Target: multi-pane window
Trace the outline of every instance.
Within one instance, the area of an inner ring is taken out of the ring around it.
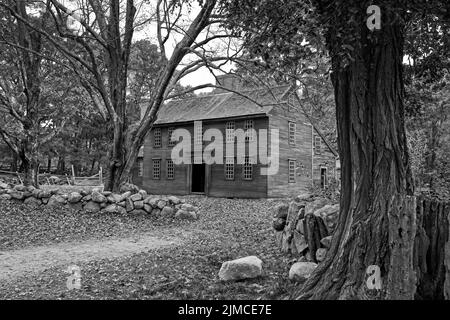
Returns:
[[[195,144],[201,145],[203,143],[203,139],[202,126],[200,125],[194,127],[195,135]]]
[[[228,180],[234,180],[234,174],[235,170],[234,161],[234,157],[226,157],[225,162],[225,179]]]
[[[161,135],[161,129],[159,128],[155,128],[154,131],[154,147],[156,148],[160,148],[162,146]]]
[[[246,120],[244,125],[245,135],[245,140],[248,141],[253,141],[254,137],[253,136],[253,132],[254,124],[253,120]]]
[[[141,160],[138,160],[138,176],[141,177],[143,176],[143,160],[139,159]]]
[[[321,138],[318,136],[316,136],[314,141],[316,142],[314,144],[315,148],[315,154],[321,154]]]
[[[161,173],[161,159],[153,159],[153,179],[160,179]]]
[[[226,123],[226,142],[228,143],[232,143],[234,142],[235,134],[235,123],[234,121],[230,121]]]
[[[174,164],[173,160],[169,159],[167,161],[167,166],[166,170],[167,174],[167,179],[171,180],[174,179]]]
[[[295,122],[289,122],[289,144],[291,145],[295,145],[295,138],[296,130],[296,126]]]
[[[294,159],[289,159],[288,165],[289,175],[288,173],[289,179],[288,183],[295,183],[295,178],[296,160]]]
[[[243,169],[243,179],[246,180],[252,180],[253,167],[251,161],[250,163],[250,158],[249,156],[245,156],[244,160]]]
[[[169,127],[168,130],[168,145],[170,146],[174,146],[176,142],[177,141],[172,141],[172,137],[173,135],[174,129],[173,127]]]

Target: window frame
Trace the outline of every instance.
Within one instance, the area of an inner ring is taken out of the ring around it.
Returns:
[[[156,158],[152,159],[152,180],[161,180],[161,159],[159,158]],[[156,175],[155,169],[157,168],[158,175]],[[156,166],[154,165],[158,164],[158,166]]]
[[[296,122],[292,121],[288,121],[288,139],[289,145],[294,146],[296,145]]]
[[[168,130],[168,146],[171,147],[175,146],[176,145],[176,141],[172,141],[172,138],[171,140],[174,130],[175,132],[175,128],[173,127],[169,127]]]
[[[253,179],[253,165],[250,160],[250,155],[249,157],[248,155],[244,157],[244,163],[242,166],[242,179],[248,181],[254,180]],[[247,173],[250,173],[250,177],[248,177]]]
[[[162,135],[161,128],[154,128],[153,131],[153,141],[154,139],[153,147],[156,148],[162,148]]]
[[[166,159],[166,179],[169,180],[174,180],[175,178],[175,167],[174,163],[172,159]],[[170,174],[171,172],[171,176]]]
[[[320,155],[322,152],[322,138],[320,136],[316,135],[314,138],[314,148],[315,154]]]
[[[244,123],[245,141],[254,141],[255,137],[253,136],[254,124],[254,120],[252,119],[246,119]]]
[[[225,127],[225,134],[226,138],[225,139],[226,143],[234,143],[235,137],[235,132],[236,128],[235,121],[227,121]],[[231,131],[232,129],[232,133]]]
[[[224,168],[224,176],[225,180],[230,181],[234,181],[235,179],[235,158],[233,157],[225,157]],[[230,164],[232,168],[232,174],[229,174],[229,169],[228,171]],[[231,163],[228,161],[232,160],[232,162]]]
[[[143,177],[144,167],[143,159],[139,159],[138,162],[138,177]]]
[[[288,183],[296,183],[296,159],[288,159]]]

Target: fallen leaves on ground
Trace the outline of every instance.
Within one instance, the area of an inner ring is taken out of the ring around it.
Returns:
[[[66,286],[68,266],[57,266],[36,275],[31,275],[0,284],[0,299],[7,299],[224,299],[282,299],[288,297],[295,287],[287,278],[289,267],[288,257],[281,254],[275,244],[273,232],[271,228],[271,208],[282,200],[271,200],[223,199],[200,197],[188,197],[187,201],[200,207],[200,220],[193,222],[182,222],[164,231],[182,235],[183,231],[191,231],[189,237],[179,246],[154,250],[137,254],[124,258],[99,260],[80,264],[81,272],[81,289],[68,290]],[[256,279],[233,282],[223,282],[218,279],[217,275],[223,261],[256,254],[263,262],[264,275]],[[122,229],[135,232],[145,232],[152,228],[158,228],[156,221],[148,220],[150,225],[140,225],[143,221],[130,219],[121,222],[132,224]],[[106,223],[113,229],[119,216],[106,218]],[[85,231],[93,232],[97,230],[84,220]],[[89,219],[78,214],[74,214],[74,219]],[[42,213],[41,219],[49,219],[44,217],[47,213]],[[68,219],[76,224],[81,222]],[[104,220],[98,219],[98,224]]]

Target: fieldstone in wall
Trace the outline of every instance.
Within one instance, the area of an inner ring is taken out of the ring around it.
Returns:
[[[158,208],[156,208],[152,210],[151,215],[156,216],[154,217],[159,217],[161,213],[161,210]]]
[[[162,210],[166,205],[166,201],[162,200],[159,200],[157,203],[157,207]]]
[[[178,197],[174,196],[169,196],[168,198],[169,202],[173,204],[173,205],[177,205],[181,203],[180,199]]]
[[[162,209],[161,214],[161,216],[164,217],[173,218],[175,214],[174,209],[168,206],[166,206]]]
[[[133,194],[137,193],[139,192],[139,188],[135,185],[130,183],[124,183],[126,184],[122,184],[119,189],[120,193],[131,192]]]
[[[128,197],[125,201],[125,207],[127,212],[132,212],[130,211],[134,210],[134,202],[129,198]]]
[[[96,213],[100,211],[100,206],[98,202],[90,201],[84,205],[84,210],[90,213]]]
[[[28,197],[28,198],[24,200],[24,204],[34,207],[40,206],[42,203],[42,201],[33,197]]]
[[[68,195],[68,202],[71,203],[75,203],[79,202],[82,198],[82,196],[80,193],[76,192],[73,192]]]
[[[107,198],[101,193],[97,191],[93,191],[91,195],[92,197],[92,201],[93,201],[97,203],[103,203],[107,202]]]
[[[316,252],[316,259],[318,262],[322,262],[325,258],[327,251],[327,249],[323,248],[319,248]]]
[[[147,212],[142,209],[135,209],[131,211],[130,214],[137,215],[147,215]]]
[[[121,194],[121,199],[117,201],[120,202],[124,201],[128,198],[133,194],[129,191],[127,192],[125,192]]]
[[[11,200],[11,196],[8,194],[1,194],[0,197],[1,200]]]
[[[317,264],[312,262],[295,262],[291,267],[289,273],[289,279],[292,281],[301,283],[307,280],[317,266]]]
[[[25,198],[24,193],[24,192],[16,190],[13,191],[8,194],[10,195],[12,199],[19,200],[23,200]]]
[[[110,203],[114,203],[112,204],[118,203],[122,201],[122,195],[114,194],[109,194],[111,195],[107,196],[107,201]]]
[[[242,258],[230,261],[227,261],[223,263],[219,272],[219,279],[225,281],[246,279],[258,277],[262,275],[262,261],[258,257],[254,256],[250,256]]]
[[[137,209],[143,209],[144,207],[144,203],[141,199],[140,201],[135,201],[134,204],[134,208]]]
[[[65,204],[66,202],[66,198],[65,200],[62,196],[58,195],[55,194],[50,197],[47,204],[49,206],[60,206]]]
[[[134,202],[139,201],[141,201],[143,198],[141,194],[139,193],[138,193],[131,195],[129,198],[130,200]]]
[[[153,209],[151,205],[147,204],[144,204],[144,208],[143,208],[146,212],[150,214],[151,213]]]
[[[321,241],[320,241],[323,246],[327,249],[328,249],[332,246],[331,245],[332,236],[329,236],[322,238]]]
[[[116,214],[125,214],[127,213],[126,209],[116,204],[109,204],[105,209],[104,207],[103,212],[107,213]]]

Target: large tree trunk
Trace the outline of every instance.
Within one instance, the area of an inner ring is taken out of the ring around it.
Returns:
[[[338,143],[342,168],[341,173],[342,188],[341,193],[339,222],[326,258],[295,296],[301,299],[366,299],[411,298],[413,294],[399,291],[408,291],[414,279],[411,273],[402,284],[395,271],[412,272],[412,250],[415,228],[415,217],[409,217],[405,207],[411,206],[411,199],[406,195],[413,195],[413,186],[408,157],[404,123],[402,62],[403,52],[403,27],[394,24],[384,23],[382,29],[372,34],[365,26],[360,26],[359,42],[354,44],[353,60],[343,68],[341,56],[333,55],[333,81],[337,112]],[[381,269],[382,285],[381,290],[370,290],[366,284],[367,278],[367,267],[375,265]],[[340,45],[336,39],[336,31],[330,30],[327,40],[332,52],[336,52],[336,46]],[[402,241],[412,248],[397,248]],[[365,8],[359,6],[361,16],[365,16]],[[388,19],[387,14],[383,13],[384,21]]]

